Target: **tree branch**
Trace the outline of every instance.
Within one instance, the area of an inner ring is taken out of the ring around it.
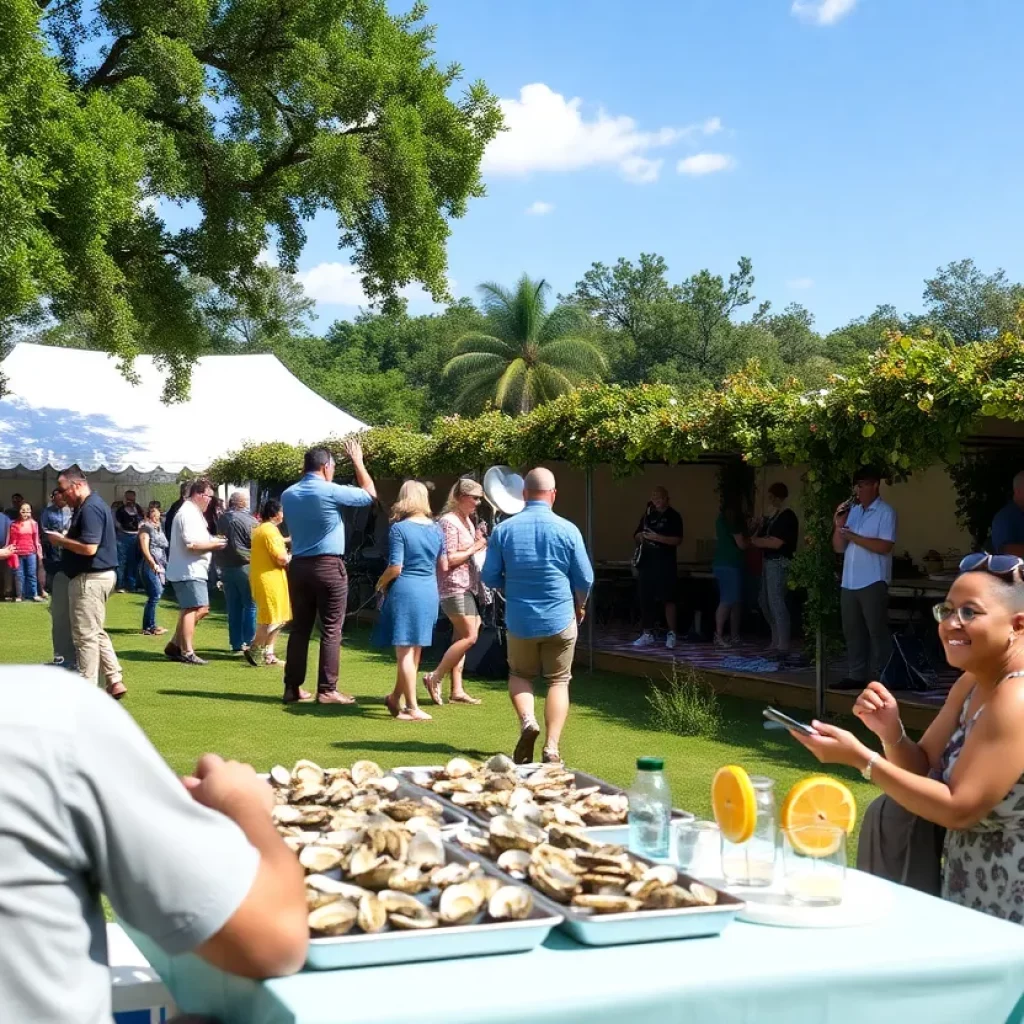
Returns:
[[[113,72],[130,44],[138,38],[136,33],[129,33],[116,39],[112,45],[107,57],[84,84],[84,90],[90,90],[105,85],[114,84],[126,77],[123,73],[114,76]]]

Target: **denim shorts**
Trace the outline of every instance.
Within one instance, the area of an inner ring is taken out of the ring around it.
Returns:
[[[208,585],[208,580],[194,579],[181,581],[171,581],[174,593],[179,605],[183,609],[201,608],[209,606]]]
[[[719,590],[719,603],[727,605],[732,605],[742,602],[742,592],[743,571],[740,567],[715,565],[712,570]]]

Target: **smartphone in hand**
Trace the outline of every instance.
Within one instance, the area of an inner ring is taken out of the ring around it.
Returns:
[[[762,715],[767,721],[776,723],[783,726],[787,729],[791,729],[804,735],[813,737],[819,735],[810,725],[801,722],[771,707],[763,709]]]

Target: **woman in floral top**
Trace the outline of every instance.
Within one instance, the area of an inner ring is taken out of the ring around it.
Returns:
[[[438,571],[438,586],[441,607],[453,625],[454,641],[435,670],[422,677],[431,700],[437,705],[443,704],[442,684],[446,674],[451,673],[450,702],[475,705],[482,702],[466,692],[463,685],[464,657],[477,641],[480,624],[479,602],[482,591],[475,555],[487,547],[484,524],[475,524],[474,517],[484,494],[480,484],[469,478],[459,478],[451,489],[444,511],[438,521],[445,537],[448,560],[447,572]]]
[[[869,683],[854,705],[854,713],[881,739],[884,753],[873,752],[847,731],[814,721],[817,737],[797,738],[821,760],[854,766],[907,811],[946,829],[942,874],[942,898],[1017,923],[1024,923],[1024,562],[1018,556],[978,553],[967,556],[945,602],[934,609],[948,663],[962,672],[934,720],[917,743],[908,738],[900,720],[897,702],[879,682]]]

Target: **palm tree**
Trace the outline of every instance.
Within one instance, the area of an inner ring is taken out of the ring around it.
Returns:
[[[444,374],[457,388],[455,404],[460,411],[476,411],[490,399],[506,413],[524,413],[574,388],[580,381],[601,377],[608,367],[602,353],[585,337],[589,322],[585,313],[573,306],[558,305],[548,314],[546,297],[551,288],[545,280],[534,281],[524,274],[513,292],[491,281],[478,286],[489,331],[470,331],[456,341],[456,355],[445,365]]]

